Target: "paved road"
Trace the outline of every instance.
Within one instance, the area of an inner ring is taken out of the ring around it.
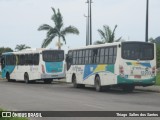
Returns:
[[[70,110],[71,111],[90,111],[88,110],[95,111],[160,111],[160,93],[149,92],[139,91],[135,91],[132,93],[125,93],[120,90],[113,90],[100,93],[96,92],[93,88],[89,87],[87,87],[83,89],[76,89],[71,86],[73,85],[63,83],[59,83],[45,84],[41,83],[41,82],[33,84],[26,84],[22,82],[9,82],[2,80],[0,80],[0,107],[10,110],[27,111],[66,111]]]

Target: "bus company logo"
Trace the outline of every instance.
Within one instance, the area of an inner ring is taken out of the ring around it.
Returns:
[[[11,114],[12,116],[11,112],[2,112],[2,117],[12,117]]]

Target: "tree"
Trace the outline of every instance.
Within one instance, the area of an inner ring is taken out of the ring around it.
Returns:
[[[160,66],[160,44],[157,44],[156,47],[157,60],[157,68],[159,68]]]
[[[61,49],[61,45],[62,45],[60,41],[61,37],[65,43],[66,45],[66,41],[65,36],[68,34],[77,34],[78,36],[79,32],[78,29],[76,27],[72,26],[71,25],[65,28],[63,28],[64,23],[63,22],[63,18],[61,14],[59,8],[57,13],[56,11],[53,7],[52,9],[54,14],[53,15],[51,18],[51,20],[53,20],[55,26],[53,27],[47,24],[45,24],[41,25],[38,29],[39,31],[44,30],[48,31],[47,32],[46,39],[42,42],[42,46],[40,47],[44,48],[48,46],[52,41],[55,37],[58,37],[58,49]]]
[[[1,57],[2,53],[7,52],[13,52],[13,50],[12,49],[8,47],[4,48],[5,47],[0,47],[0,55]]]
[[[111,30],[109,26],[105,25],[104,24],[103,29],[104,30],[98,29],[98,32],[102,40],[100,41],[96,41],[95,44],[101,44],[108,43],[117,42],[121,40],[121,37],[117,39],[115,39],[115,31],[117,27],[117,25],[115,25],[115,27],[113,31]]]
[[[26,44],[19,44],[21,45],[16,45],[15,50],[18,51],[23,50],[31,47],[24,45]]]
[[[155,39],[151,37],[150,39],[149,37],[149,41],[153,43],[160,44],[160,36],[156,38]]]
[[[151,37],[149,40],[151,43],[156,43],[156,55],[157,61],[156,59],[157,63],[157,68],[159,68],[160,66],[160,37],[155,38],[155,39]]]
[[[149,42],[154,43],[155,41],[155,39],[151,37],[150,39],[149,37]]]

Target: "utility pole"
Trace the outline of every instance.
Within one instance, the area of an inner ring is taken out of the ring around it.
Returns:
[[[149,0],[146,0],[146,30],[145,37],[145,41],[148,42],[148,19],[149,17],[148,18],[149,14],[148,16],[149,12],[148,14],[149,8]]]
[[[89,44],[89,27],[88,20],[88,16],[84,15],[85,18],[86,16],[86,46],[90,45]]]
[[[85,31],[89,31],[85,33],[87,34],[87,33],[89,34],[85,36],[89,36],[85,38],[88,38],[88,43],[87,41],[85,42],[89,44],[87,45],[92,45],[92,7],[91,6],[92,0],[87,0],[87,2],[86,2],[88,5],[88,11],[87,22],[86,20],[87,24],[87,28],[86,26],[87,30]]]
[[[89,2],[90,6],[90,18],[89,16],[90,20],[90,45],[92,45],[92,8],[91,3],[92,5],[92,0],[90,0],[90,4]]]

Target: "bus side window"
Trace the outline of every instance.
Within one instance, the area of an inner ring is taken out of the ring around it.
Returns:
[[[89,62],[89,57],[88,59],[89,54],[89,50],[86,50],[85,53],[85,64],[88,64]]]
[[[97,60],[98,54],[98,49],[93,49],[93,64],[95,64],[98,59]]]
[[[109,54],[109,48],[106,48],[105,51],[105,62],[104,63],[108,64],[108,60],[109,56],[108,58]]]
[[[98,63],[103,64],[104,62],[104,57],[105,49],[103,48],[101,48],[100,57],[100,62]]]
[[[33,59],[34,57],[33,61],[34,66],[35,65],[39,65],[39,54],[35,53],[37,54],[33,54]]]

